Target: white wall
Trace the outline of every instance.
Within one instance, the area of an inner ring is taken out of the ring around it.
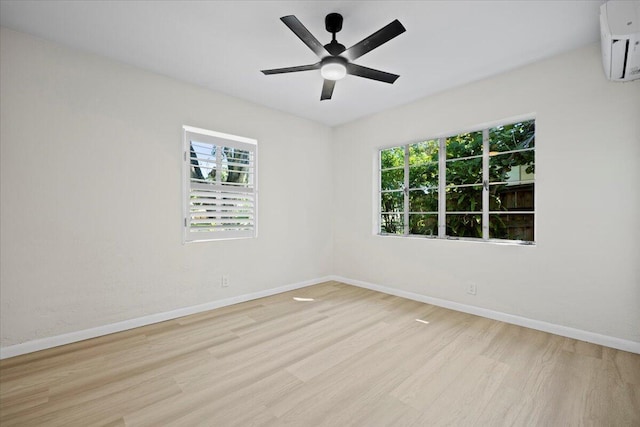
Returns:
[[[598,46],[592,46],[330,130],[318,124],[2,28],[0,36],[0,234],[0,347],[8,346],[322,277],[331,274],[638,342],[640,335],[640,83],[609,83],[602,76]],[[532,112],[537,114],[537,246],[528,247],[374,236],[372,232],[375,211],[374,162],[377,146],[403,143]],[[259,140],[259,239],[181,245],[181,126],[185,124],[255,138]],[[469,280],[479,285],[475,298],[463,292]],[[232,287],[220,289],[220,275],[229,273]]]
[[[628,340],[640,342],[640,81],[622,84],[607,82],[601,69],[599,46],[595,45],[453,90],[334,129],[334,273],[339,276]],[[377,147],[416,141],[447,132],[461,131],[477,125],[528,113],[536,113],[536,207],[537,246],[531,247],[468,242],[384,237],[374,236],[372,232],[376,206],[374,161]],[[477,296],[466,295],[465,289],[470,280],[478,285]]]
[[[326,276],[331,272],[332,243],[330,209],[332,203],[330,129],[321,125],[108,60],[69,49],[3,28],[0,36],[1,146],[1,245],[0,318],[2,347],[180,308]],[[259,152],[259,235],[257,239],[188,244],[181,244],[181,128],[184,124],[258,139]],[[230,274],[231,287],[222,289],[218,285],[222,274]]]

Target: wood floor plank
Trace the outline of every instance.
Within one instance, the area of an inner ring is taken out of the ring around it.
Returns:
[[[308,381],[312,378],[323,373],[357,353],[365,349],[375,341],[373,338],[383,338],[393,333],[384,322],[379,322],[362,329],[348,339],[338,341],[316,352],[312,355],[286,368],[290,372],[303,381]]]
[[[629,353],[437,307],[336,282],[326,283],[14,358],[0,361],[0,425],[4,426],[285,426],[435,426],[439,425],[516,426],[640,426],[640,355]]]

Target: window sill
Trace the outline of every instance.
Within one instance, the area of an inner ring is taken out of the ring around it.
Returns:
[[[418,240],[446,241],[463,242],[491,244],[505,246],[536,247],[536,242],[491,239],[487,240],[475,238],[458,238],[452,237],[440,238],[436,236],[408,235],[388,234],[374,234],[375,237],[386,238],[411,239]]]

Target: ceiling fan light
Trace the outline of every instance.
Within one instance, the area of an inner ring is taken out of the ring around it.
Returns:
[[[345,77],[347,73],[346,67],[343,64],[335,62],[324,64],[321,68],[321,74],[324,79],[336,81],[341,79]]]

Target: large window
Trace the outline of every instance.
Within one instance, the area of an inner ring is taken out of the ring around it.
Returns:
[[[534,203],[535,173],[535,120],[529,120],[383,149],[379,153],[379,233],[383,235],[413,235],[455,239],[462,238],[490,240],[496,239],[530,243],[534,241],[535,208]]]
[[[184,167],[184,242],[256,237],[257,195],[256,188],[256,166],[257,149],[256,140],[184,126],[184,151],[183,155]]]

